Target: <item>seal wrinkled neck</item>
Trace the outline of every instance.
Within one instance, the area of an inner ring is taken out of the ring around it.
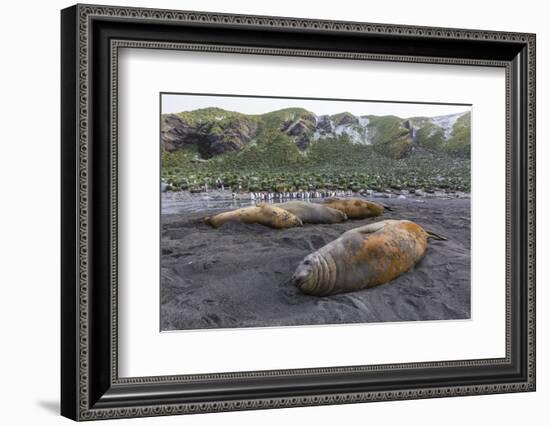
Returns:
[[[303,293],[311,295],[322,296],[331,294],[335,281],[335,273],[334,268],[331,268],[331,259],[327,259],[317,252],[308,256],[301,262],[293,276],[292,281]]]

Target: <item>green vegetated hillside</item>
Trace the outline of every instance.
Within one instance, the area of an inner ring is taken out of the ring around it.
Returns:
[[[259,115],[249,115],[216,108],[205,108],[186,112],[162,115],[161,130],[162,160],[162,177],[174,189],[197,189],[223,185],[237,191],[291,191],[321,189],[357,190],[364,189],[442,189],[470,191],[470,112],[438,117],[416,117],[405,119],[394,116],[356,116],[348,112],[320,116],[301,108],[290,108]]]

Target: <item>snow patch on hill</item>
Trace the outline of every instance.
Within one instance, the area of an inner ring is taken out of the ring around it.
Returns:
[[[433,123],[442,128],[444,132],[444,136],[446,140],[450,137],[455,123],[461,116],[465,114],[464,112],[456,113],[456,114],[440,116],[432,117],[431,119]]]

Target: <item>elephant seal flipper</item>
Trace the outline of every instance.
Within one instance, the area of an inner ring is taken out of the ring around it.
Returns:
[[[428,230],[426,230],[428,237],[429,237],[435,240],[443,241],[447,241],[447,238],[443,236]]]
[[[386,204],[378,202],[380,203],[377,204],[379,204],[386,210],[393,212],[394,210],[394,209]]]

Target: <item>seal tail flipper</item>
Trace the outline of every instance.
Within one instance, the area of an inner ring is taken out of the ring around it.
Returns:
[[[203,223],[204,223],[213,227],[214,228],[218,228],[219,225],[214,222],[212,216],[207,216],[203,218]]]
[[[381,203],[379,203],[384,209],[392,212],[395,210],[393,208],[388,206],[388,205]]]
[[[434,239],[434,240],[447,241],[447,238],[445,237],[430,231],[426,231],[426,232],[428,235],[428,237]]]

